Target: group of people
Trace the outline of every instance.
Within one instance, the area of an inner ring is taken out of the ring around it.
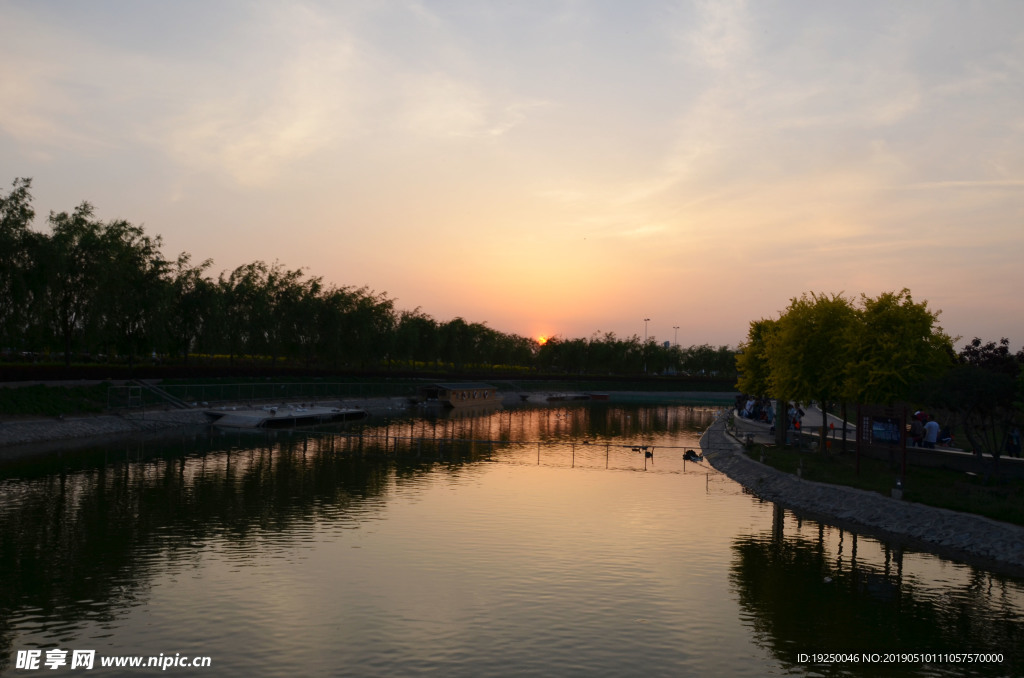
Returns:
[[[771,431],[775,432],[776,414],[771,398],[758,398],[742,395],[737,397],[736,410],[740,417],[754,421],[758,421],[771,425]],[[780,412],[778,416],[784,419],[788,430],[800,431],[804,412],[797,403],[786,403],[786,412]]]
[[[935,419],[934,415],[920,411],[916,411],[913,416],[909,432],[912,446],[930,449],[935,449],[937,445],[952,446],[952,434],[948,427],[942,428]]]
[[[952,447],[954,442],[952,432],[949,426],[941,427],[933,415],[919,410],[913,414],[909,431],[910,445],[934,450],[937,446]],[[767,423],[775,430],[776,415],[772,400],[768,398],[757,398],[747,395],[739,395],[736,400],[736,410],[742,418]],[[778,416],[785,417],[786,429],[800,431],[804,412],[797,403],[786,403],[786,411]],[[1019,429],[1014,426],[1007,435],[1006,453],[1012,457],[1020,457],[1022,450],[1021,435]]]
[[[736,407],[737,411],[742,418],[763,422],[774,426],[775,414],[771,399],[765,398],[755,398],[752,396],[741,396],[737,397]]]

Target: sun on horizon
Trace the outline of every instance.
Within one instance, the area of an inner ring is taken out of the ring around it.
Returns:
[[[541,335],[542,336],[538,336],[536,340],[538,344],[542,346],[548,342],[548,337]]]

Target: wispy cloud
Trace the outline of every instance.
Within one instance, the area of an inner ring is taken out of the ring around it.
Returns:
[[[487,300],[504,330],[534,311],[515,282],[529,276],[567,293],[561,302],[598,319],[580,334],[635,314],[635,299],[645,288],[673,289],[681,278],[714,286],[731,299],[729,320],[740,327],[807,289],[875,292],[909,286],[921,297],[964,305],[961,286],[985,294],[972,280],[1002,275],[1005,289],[1024,286],[1019,258],[1024,188],[1024,128],[1019,83],[1024,81],[1024,3],[933,1],[924,6],[870,0],[860,4],[726,0],[667,3],[523,3],[347,2],[115,4],[63,5],[14,0],[0,9],[0,156],[17,176],[92,168],[61,187],[60,200],[92,199],[115,206],[131,199],[134,219],[172,225],[181,246],[228,267],[249,256],[287,260],[339,282],[378,285],[428,310],[460,290],[456,280],[436,288],[417,263],[464,254],[488,281]],[[243,247],[211,237],[224,214],[254,233],[278,230],[283,218],[307,226],[268,255],[256,237]],[[711,317],[713,308],[667,293],[650,315]],[[999,318],[1024,317],[1019,302],[1008,298]],[[758,295],[748,295],[743,276],[757,276]],[[323,245],[346,232],[344,247]],[[487,269],[499,261],[501,286]]]
[[[975,180],[922,182],[894,187],[895,189],[916,190],[957,189],[969,190],[974,189],[995,189],[1016,190],[1024,188],[1024,179],[1008,179],[1006,180]]]

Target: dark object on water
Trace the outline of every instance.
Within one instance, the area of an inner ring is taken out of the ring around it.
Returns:
[[[362,420],[369,414],[361,408],[296,407],[292,406],[288,408],[267,406],[260,410],[234,407],[203,411],[215,426],[238,428],[283,427],[296,426],[302,424],[318,424],[332,422]]]
[[[683,456],[684,460],[700,462],[704,461],[703,460],[703,454],[698,454],[693,451],[689,449],[685,451]]]

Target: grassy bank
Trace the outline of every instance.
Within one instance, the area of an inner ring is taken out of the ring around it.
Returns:
[[[1019,500],[1024,492],[1024,480],[1000,478],[987,479],[979,475],[939,468],[912,467],[907,470],[903,492],[905,500],[936,507],[974,514],[1024,526],[1024,504]],[[901,475],[900,464],[861,456],[858,473],[856,455],[847,453],[823,455],[813,452],[802,451],[788,447],[765,447],[765,464],[782,471],[795,474],[799,468],[803,478],[818,482],[847,486],[880,493],[888,497]],[[753,459],[760,461],[762,446],[756,445],[745,452]]]

